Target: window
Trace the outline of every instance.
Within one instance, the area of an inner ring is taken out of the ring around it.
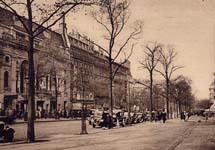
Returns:
[[[66,93],[66,84],[67,86],[66,80],[64,80],[64,90]]]
[[[40,42],[36,40],[34,42],[34,47],[36,47],[40,46]]]
[[[4,73],[4,88],[8,88],[9,86],[9,82],[8,84],[9,80],[9,73],[10,72],[6,71]]]
[[[20,42],[26,41],[25,40],[25,34],[18,32],[16,32],[16,39]]]
[[[5,63],[9,63],[10,61],[10,57],[9,56],[5,56]]]

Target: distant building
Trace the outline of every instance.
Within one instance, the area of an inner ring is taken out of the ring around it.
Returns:
[[[97,46],[86,37],[82,37],[79,33],[62,34],[67,33],[65,22],[62,22],[58,31],[47,30],[35,39],[35,73],[36,79],[35,83],[36,89],[35,99],[36,109],[43,109],[47,111],[52,111],[56,109],[70,109],[80,105],[84,99],[89,107],[101,107],[105,104],[109,104],[108,95],[108,66],[107,57],[102,52],[101,47]],[[9,108],[19,111],[27,111],[27,106],[28,84],[28,63],[27,50],[28,38],[22,25],[12,13],[0,7],[0,12],[1,16],[0,21],[0,108],[5,110]],[[130,61],[126,64],[121,66],[114,81],[114,104],[119,107],[124,102],[126,102],[127,94],[127,82],[128,78],[131,78],[130,67]],[[118,66],[119,64],[115,62],[114,67]],[[83,86],[84,88],[84,95],[83,92]]]
[[[210,84],[209,93],[210,100],[212,101],[213,105],[210,107],[214,109],[215,112],[215,73],[213,73],[214,78],[213,79],[212,83]]]

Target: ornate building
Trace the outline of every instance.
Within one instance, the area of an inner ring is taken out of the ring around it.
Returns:
[[[102,52],[101,47],[97,46],[85,37],[81,37],[78,33],[62,34],[67,33],[66,25],[63,21],[60,25],[60,29],[56,31],[47,30],[35,39],[35,57],[36,95],[35,97],[36,109],[43,109],[47,111],[51,111],[55,109],[66,109],[75,108],[80,105],[83,100],[92,107],[101,106],[105,103],[108,103],[108,64],[107,57]],[[27,111],[27,106],[28,84],[28,68],[27,49],[28,39],[24,29],[21,24],[12,13],[4,9],[0,8],[0,14],[3,14],[0,19],[0,108],[6,110],[8,107],[18,111]],[[127,82],[128,78],[131,78],[130,68],[130,64],[129,62],[120,68],[114,81],[114,104],[120,106],[122,102],[126,102],[127,90]],[[115,63],[115,67],[120,64]]]

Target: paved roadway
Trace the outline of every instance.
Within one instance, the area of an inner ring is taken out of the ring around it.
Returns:
[[[200,124],[198,120],[203,118],[192,117],[190,121],[185,122],[178,120],[169,120],[166,124],[160,123],[147,123],[139,124],[128,127],[116,129],[107,130],[97,129],[93,129],[92,127],[88,127],[89,135],[79,135],[80,131],[80,121],[72,121],[45,123],[36,123],[36,130],[38,142],[29,144],[24,142],[6,143],[0,143],[0,149],[9,150],[59,150],[104,150],[215,150],[215,119],[210,119],[207,123],[203,120]],[[23,124],[18,124],[13,126],[17,131],[16,135],[16,139],[23,138],[26,133],[25,128]]]

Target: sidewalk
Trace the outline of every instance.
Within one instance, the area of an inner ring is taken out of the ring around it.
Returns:
[[[46,118],[40,118],[42,119],[37,119],[35,120],[36,124],[38,122],[51,122],[66,121],[78,121],[82,118],[73,119],[69,118],[62,118],[58,119],[52,118],[48,118],[44,119]],[[15,122],[15,124],[21,124],[26,123],[28,122],[23,120],[25,119],[16,119]]]

